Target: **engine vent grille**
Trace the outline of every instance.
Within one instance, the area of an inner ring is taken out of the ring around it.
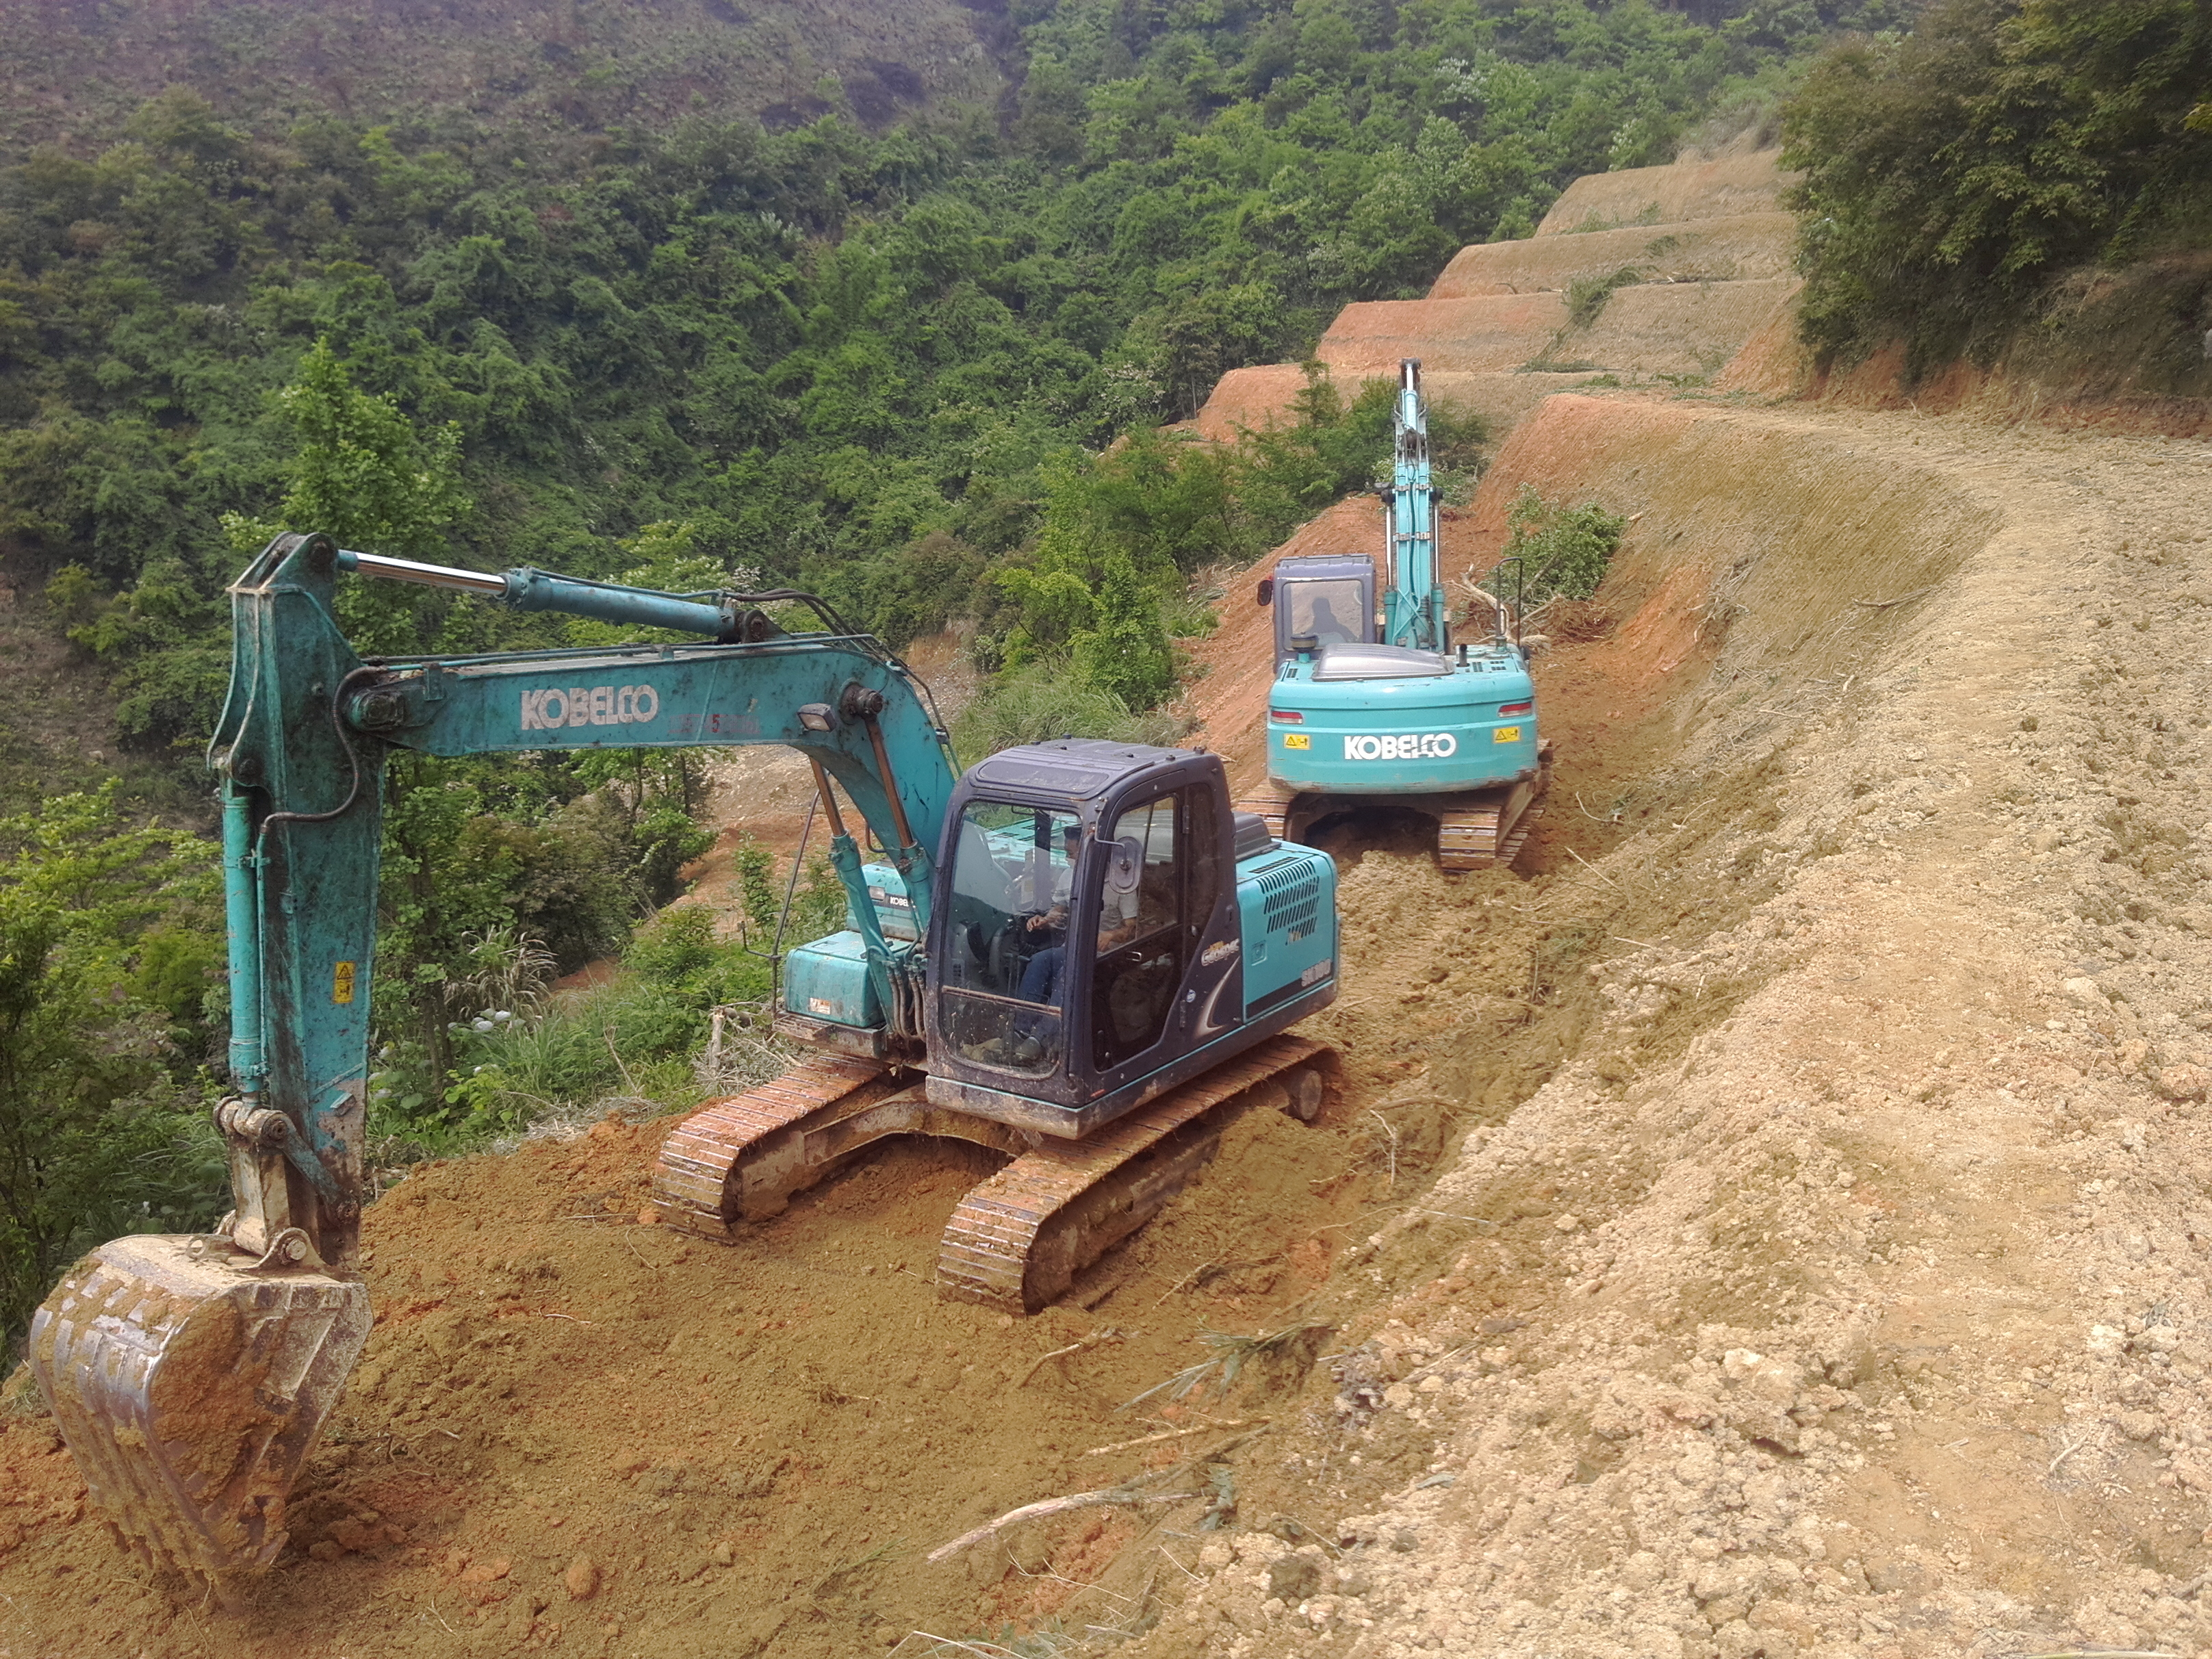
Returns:
[[[1267,872],[1259,878],[1264,903],[1263,921],[1267,932],[1285,931],[1292,942],[1310,935],[1318,926],[1322,886],[1315,866],[1302,860],[1288,868]]]

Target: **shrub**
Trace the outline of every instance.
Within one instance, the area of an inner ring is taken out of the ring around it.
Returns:
[[[1607,274],[1572,279],[1568,288],[1566,298],[1570,327],[1586,328],[1595,322],[1615,289],[1641,282],[1644,274],[1636,267],[1624,265]]]
[[[1598,591],[1628,521],[1591,501],[1571,507],[1547,502],[1532,484],[1524,484],[1508,513],[1509,538],[1500,560],[1521,560],[1519,577],[1492,574],[1483,586],[1504,599],[1519,595],[1530,611],[1554,598],[1585,601]]]

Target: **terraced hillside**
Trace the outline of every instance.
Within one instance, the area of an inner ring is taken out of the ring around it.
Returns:
[[[1778,204],[1788,179],[1778,169],[1778,152],[1770,150],[1584,177],[1571,184],[1531,239],[1468,246],[1454,258],[1424,299],[1349,305],[1324,334],[1314,355],[1341,382],[1393,374],[1401,358],[1419,357],[1431,396],[1481,414],[1500,437],[1547,396],[1602,380],[1626,386],[1702,384],[1721,374],[1746,344],[1784,315],[1797,285],[1789,266],[1796,222]],[[1237,369],[1224,378],[1193,425],[1206,435],[1223,438],[1280,416],[1303,380],[1296,364]]]

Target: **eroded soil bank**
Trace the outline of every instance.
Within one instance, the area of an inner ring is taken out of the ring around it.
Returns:
[[[27,1655],[929,1653],[932,1636],[1142,1655],[1910,1656],[2212,1645],[2196,1608],[2212,1460],[2207,1006],[2206,623],[2200,601],[2212,482],[2202,445],[1867,414],[1561,398],[1515,435],[1451,544],[1478,556],[1523,478],[1638,515],[1614,578],[1540,668],[1559,782],[1522,871],[1445,881],[1415,840],[1343,842],[1346,996],[1311,1028],[1345,1055],[1345,1090],[1321,1127],[1248,1119],[1206,1180],[1048,1316],[1018,1325],[939,1305],[927,1280],[937,1231],[975,1168],[923,1146],[878,1156],[728,1250],[636,1223],[655,1125],[427,1170],[371,1212],[379,1328],[341,1424],[300,1492],[299,1553],[239,1616],[140,1571],[100,1534],[41,1422],[1,1433],[0,1649]],[[1277,1332],[1320,1322],[1225,1394],[1115,1407],[1217,1352],[1200,1334]],[[935,1565],[926,1552],[1018,1504],[1120,1486],[1145,1498],[1025,1522]],[[1204,740],[1227,749],[1261,705],[1230,690],[1241,601],[1231,596]]]

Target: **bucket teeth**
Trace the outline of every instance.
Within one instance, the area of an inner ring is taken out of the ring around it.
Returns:
[[[75,1267],[33,1316],[29,1363],[93,1501],[125,1540],[153,1564],[216,1576],[269,1567],[285,1544],[284,1508],[290,1485],[337,1399],[372,1323],[366,1286],[313,1270],[242,1273],[223,1249],[195,1255],[205,1240],[138,1236],[104,1244]]]

